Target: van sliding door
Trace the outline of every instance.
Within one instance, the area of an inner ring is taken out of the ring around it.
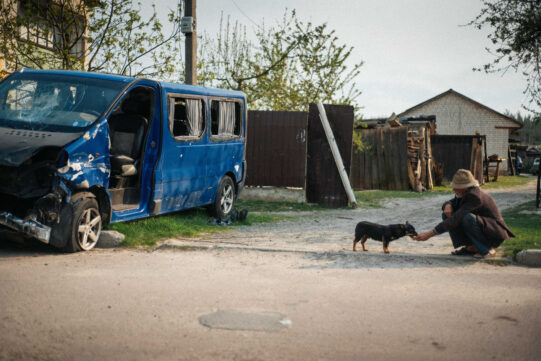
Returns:
[[[159,207],[154,213],[162,213],[189,208],[196,207],[210,202],[209,196],[205,195],[206,185],[206,174],[207,158],[205,133],[207,125],[206,103],[204,97],[169,93],[167,97],[167,120],[164,124],[161,157],[156,176],[156,185],[155,200]]]

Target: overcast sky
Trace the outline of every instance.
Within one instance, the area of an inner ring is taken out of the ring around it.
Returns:
[[[522,75],[511,71],[504,75],[473,72],[472,68],[489,62],[492,58],[484,48],[489,45],[487,33],[464,25],[478,14],[481,7],[480,0],[198,0],[197,5],[197,31],[216,35],[222,10],[224,15],[247,26],[249,32],[264,21],[270,25],[278,21],[286,9],[296,9],[299,18],[316,24],[327,23],[330,28],[335,30],[340,42],[354,47],[352,62],[364,61],[361,72],[356,81],[362,92],[358,99],[364,118],[387,116],[394,112],[398,113],[441,93],[451,88],[481,103],[502,113],[506,110],[517,112],[525,98],[522,92],[526,84]],[[177,0],[158,0],[160,10],[173,6]]]

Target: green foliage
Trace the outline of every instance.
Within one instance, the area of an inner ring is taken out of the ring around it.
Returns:
[[[174,24],[171,33],[165,35],[154,6],[146,19],[143,14],[141,3],[130,0],[105,0],[101,1],[57,0],[50,2],[28,1],[19,16],[16,15],[18,0],[2,0],[0,11],[0,51],[7,63],[17,68],[25,67],[96,71],[106,72],[124,75],[166,78],[172,76],[179,62],[180,20],[180,6],[168,13],[168,22]]]
[[[505,73],[508,69],[520,70],[527,79],[527,85],[524,92],[529,98],[528,104],[525,108],[534,112],[537,116],[541,115],[540,111],[541,105],[541,67],[540,63],[541,45],[541,0],[483,0],[483,7],[480,14],[469,24],[481,29],[489,28],[491,32],[488,36],[493,48],[487,50],[495,55],[494,61],[474,70],[482,70],[488,73],[495,72]]]
[[[135,3],[131,0],[108,0],[100,2],[100,5],[92,9],[91,15],[87,71],[103,71],[122,75],[164,78],[173,76],[179,62],[180,22],[181,12],[180,5],[168,13],[168,22],[174,26],[169,34],[164,34],[162,25],[158,18],[154,3],[148,18],[143,18],[140,0]]]
[[[505,241],[502,246],[503,250],[506,255],[516,255],[519,251],[527,249],[541,249],[541,227],[538,226],[541,224],[541,215],[535,207],[535,201],[531,201],[502,212],[502,214],[507,224],[514,233],[516,237]]]
[[[84,69],[84,51],[85,33],[88,22],[89,9],[85,1],[73,0],[56,0],[52,2],[2,0],[0,8],[0,52],[7,64],[13,64],[17,67],[76,69]],[[17,10],[20,3],[20,11]]]
[[[303,21],[298,18],[295,11],[285,13],[280,23],[267,29],[263,24],[257,28],[254,35],[257,45],[248,40],[246,29],[237,22],[233,26],[228,18],[225,24],[222,17],[219,34],[214,38],[204,34],[201,41],[203,51],[200,58],[200,81],[208,85],[243,90],[247,95],[251,109],[268,110],[306,110],[309,103],[319,100],[327,103],[356,105],[355,100],[361,92],[354,81],[359,73],[362,62],[349,66],[347,62],[351,56],[353,48],[341,45],[334,31],[329,29],[326,24],[318,25]]]
[[[521,111],[513,114],[506,110],[505,115],[512,118],[517,121],[521,123],[523,127],[517,131],[520,135],[520,143],[529,145],[533,144],[537,144],[541,143],[541,116],[535,116],[531,114],[522,115]]]

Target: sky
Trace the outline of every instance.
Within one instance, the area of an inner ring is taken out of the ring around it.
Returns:
[[[489,74],[471,71],[475,67],[480,67],[494,58],[484,49],[491,44],[487,38],[488,31],[481,31],[471,26],[464,26],[479,13],[482,5],[480,0],[198,0],[197,4],[197,33],[217,34],[221,14],[247,26],[248,34],[259,24],[273,25],[279,21],[287,9],[295,9],[299,19],[317,24],[327,23],[329,28],[335,30],[340,43],[353,47],[351,63],[364,62],[356,82],[362,93],[357,100],[364,118],[383,117],[403,111],[451,88],[501,113],[507,110],[517,113],[526,99],[523,93],[526,83],[522,74],[510,70],[505,74]],[[158,0],[157,7],[161,13],[174,6],[178,0]]]

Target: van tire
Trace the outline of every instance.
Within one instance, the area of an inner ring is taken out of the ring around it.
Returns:
[[[72,253],[82,251],[88,251],[95,247],[99,238],[101,230],[102,222],[98,204],[95,198],[85,198],[77,198],[72,204],[73,210],[73,218],[71,224],[70,238],[67,243],[64,249],[67,252]]]
[[[221,180],[216,195],[214,203],[211,206],[211,212],[216,218],[221,219],[226,219],[233,209],[234,205],[235,197],[235,186],[232,179],[228,176],[224,176]]]

